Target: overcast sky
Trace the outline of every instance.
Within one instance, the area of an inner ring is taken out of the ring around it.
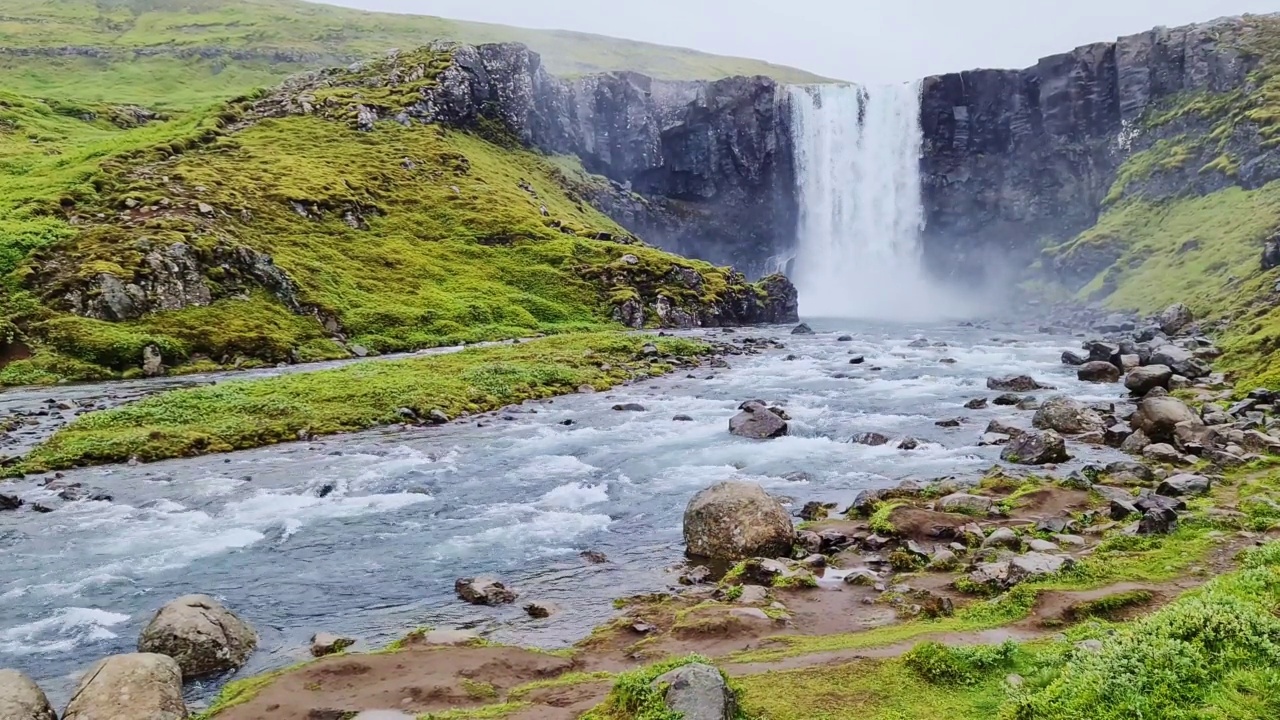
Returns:
[[[572,0],[329,0],[338,5],[396,12],[408,12],[531,27],[569,29],[694,48],[715,53],[760,58],[841,79],[868,82],[905,79],[978,67],[1026,67],[1040,57],[1162,25],[1171,26],[1233,14],[1280,11],[1280,0],[1070,0],[1050,5],[1039,0]]]

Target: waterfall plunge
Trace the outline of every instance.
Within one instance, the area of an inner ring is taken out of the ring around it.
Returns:
[[[806,316],[923,319],[945,315],[956,308],[941,306],[937,287],[926,278],[921,261],[920,235],[924,224],[919,163],[921,154],[920,83],[871,88],[837,85],[794,86],[790,89],[800,216],[797,251],[792,274],[800,294],[801,309]]]

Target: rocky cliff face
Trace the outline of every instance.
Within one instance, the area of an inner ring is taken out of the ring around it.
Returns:
[[[1204,100],[1251,94],[1277,20],[1273,17],[1244,17],[1172,29],[1163,28],[1045,58],[1027,70],[979,70],[926,78],[922,96],[927,255],[936,267],[973,276],[1007,260],[1023,267],[1043,243],[1064,240],[1093,225],[1106,205],[1132,194],[1156,199],[1189,192],[1202,193],[1233,184],[1257,186],[1279,176],[1276,151],[1265,147],[1258,124],[1240,123],[1224,129],[1218,106]],[[1141,177],[1118,178],[1122,163],[1161,144],[1179,144],[1179,162],[1162,162]],[[1116,258],[1080,258],[1080,265],[1061,268],[1088,279]]]
[[[433,122],[483,131],[499,129],[525,145],[550,153],[577,156],[588,171],[608,178],[614,185],[588,198],[618,222],[663,249],[737,268],[755,278],[771,272],[769,257],[792,244],[798,211],[795,195],[789,108],[777,82],[765,77],[733,78],[712,82],[659,81],[636,73],[611,73],[566,80],[547,74],[537,54],[516,43],[476,46],[437,45],[430,51],[449,59],[435,64],[420,54],[396,55],[362,66],[299,78],[263,104],[268,113],[306,113],[331,111],[315,101],[316,92],[329,85],[353,81],[374,87],[413,87],[418,91],[402,103],[361,103],[355,110],[356,121],[367,128],[380,119]]]

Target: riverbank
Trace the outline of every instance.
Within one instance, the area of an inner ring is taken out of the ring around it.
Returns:
[[[876,583],[847,582],[849,567],[869,564],[855,549],[827,555],[831,568],[814,567],[817,583],[807,589],[775,580],[767,589],[751,569],[740,578],[620,601],[622,615],[564,653],[489,644],[471,633],[419,631],[379,653],[342,655],[229,685],[200,718],[302,720],[331,710],[335,717],[357,717],[361,710],[396,708],[407,718],[594,718],[601,720],[644,718],[645,702],[662,709],[660,694],[645,695],[646,681],[686,662],[714,663],[729,677],[745,717],[778,720],[849,717],[884,719],[938,716],[978,720],[998,718],[1173,718],[1186,707],[1212,706],[1222,718],[1268,717],[1275,709],[1277,685],[1266,661],[1280,625],[1270,610],[1280,601],[1280,544],[1276,533],[1258,533],[1238,498],[1280,492],[1271,467],[1233,473],[1193,505],[1173,535],[1140,537],[1108,518],[1105,483],[1090,491],[1045,478],[986,477],[972,493],[1009,509],[998,521],[926,510],[946,488],[931,486],[902,493],[882,518],[837,518],[806,526],[821,535],[866,535],[878,526],[889,546],[919,547],[942,525],[976,522],[991,539],[999,528],[1013,529],[1018,546],[1058,541],[1074,560],[1069,568],[1024,579],[988,599],[982,590],[956,591],[971,573],[959,565],[900,561]],[[1097,515],[1098,521],[1077,530],[1081,546],[1071,546],[1042,527],[1046,519]],[[959,555],[983,554],[981,539]],[[1169,668],[1170,652],[1189,661]],[[391,673],[402,679],[395,689],[386,683]]]
[[[13,474],[36,473],[96,464],[162,459],[246,449],[396,423],[436,424],[534,399],[587,390],[605,390],[629,380],[659,376],[711,353],[711,345],[695,340],[601,333],[554,336],[509,346],[486,347],[448,355],[358,364],[335,369],[171,391],[119,408],[85,415],[54,435],[17,465]]]

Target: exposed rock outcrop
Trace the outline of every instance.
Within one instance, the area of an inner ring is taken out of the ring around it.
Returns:
[[[9,720],[57,720],[57,716],[44,693],[33,680],[17,670],[0,669],[0,717]]]
[[[937,271],[964,277],[1016,267],[1039,251],[1038,238],[1067,239],[1093,225],[1113,188],[1121,162],[1158,141],[1186,134],[1207,135],[1212,123],[1204,114],[1189,113],[1157,128],[1141,122],[1145,112],[1174,97],[1208,92],[1225,94],[1243,87],[1261,59],[1249,46],[1259,29],[1270,30],[1276,16],[1246,16],[1175,28],[1160,28],[1047,57],[1025,70],[976,70],[925,78],[922,93],[927,257]],[[1235,184],[1254,188],[1278,175],[1280,149],[1263,145],[1254,128],[1197,152],[1176,168],[1154,175],[1130,191],[1155,199],[1190,191],[1202,193]],[[1050,256],[1046,269],[1084,284],[1120,257],[1120,239],[1098,238]],[[1236,174],[1205,167],[1225,152],[1240,160]]]
[[[177,661],[184,678],[195,679],[239,668],[244,664],[257,645],[257,635],[250,626],[211,597],[200,595],[192,595],[179,598],[161,608],[143,631],[138,642],[138,652],[166,655]]]
[[[700,492],[692,498],[684,514],[683,529],[687,552],[691,556],[731,562],[754,557],[772,558],[789,556],[796,537],[791,518],[784,507],[757,484],[741,482],[722,482]]]

